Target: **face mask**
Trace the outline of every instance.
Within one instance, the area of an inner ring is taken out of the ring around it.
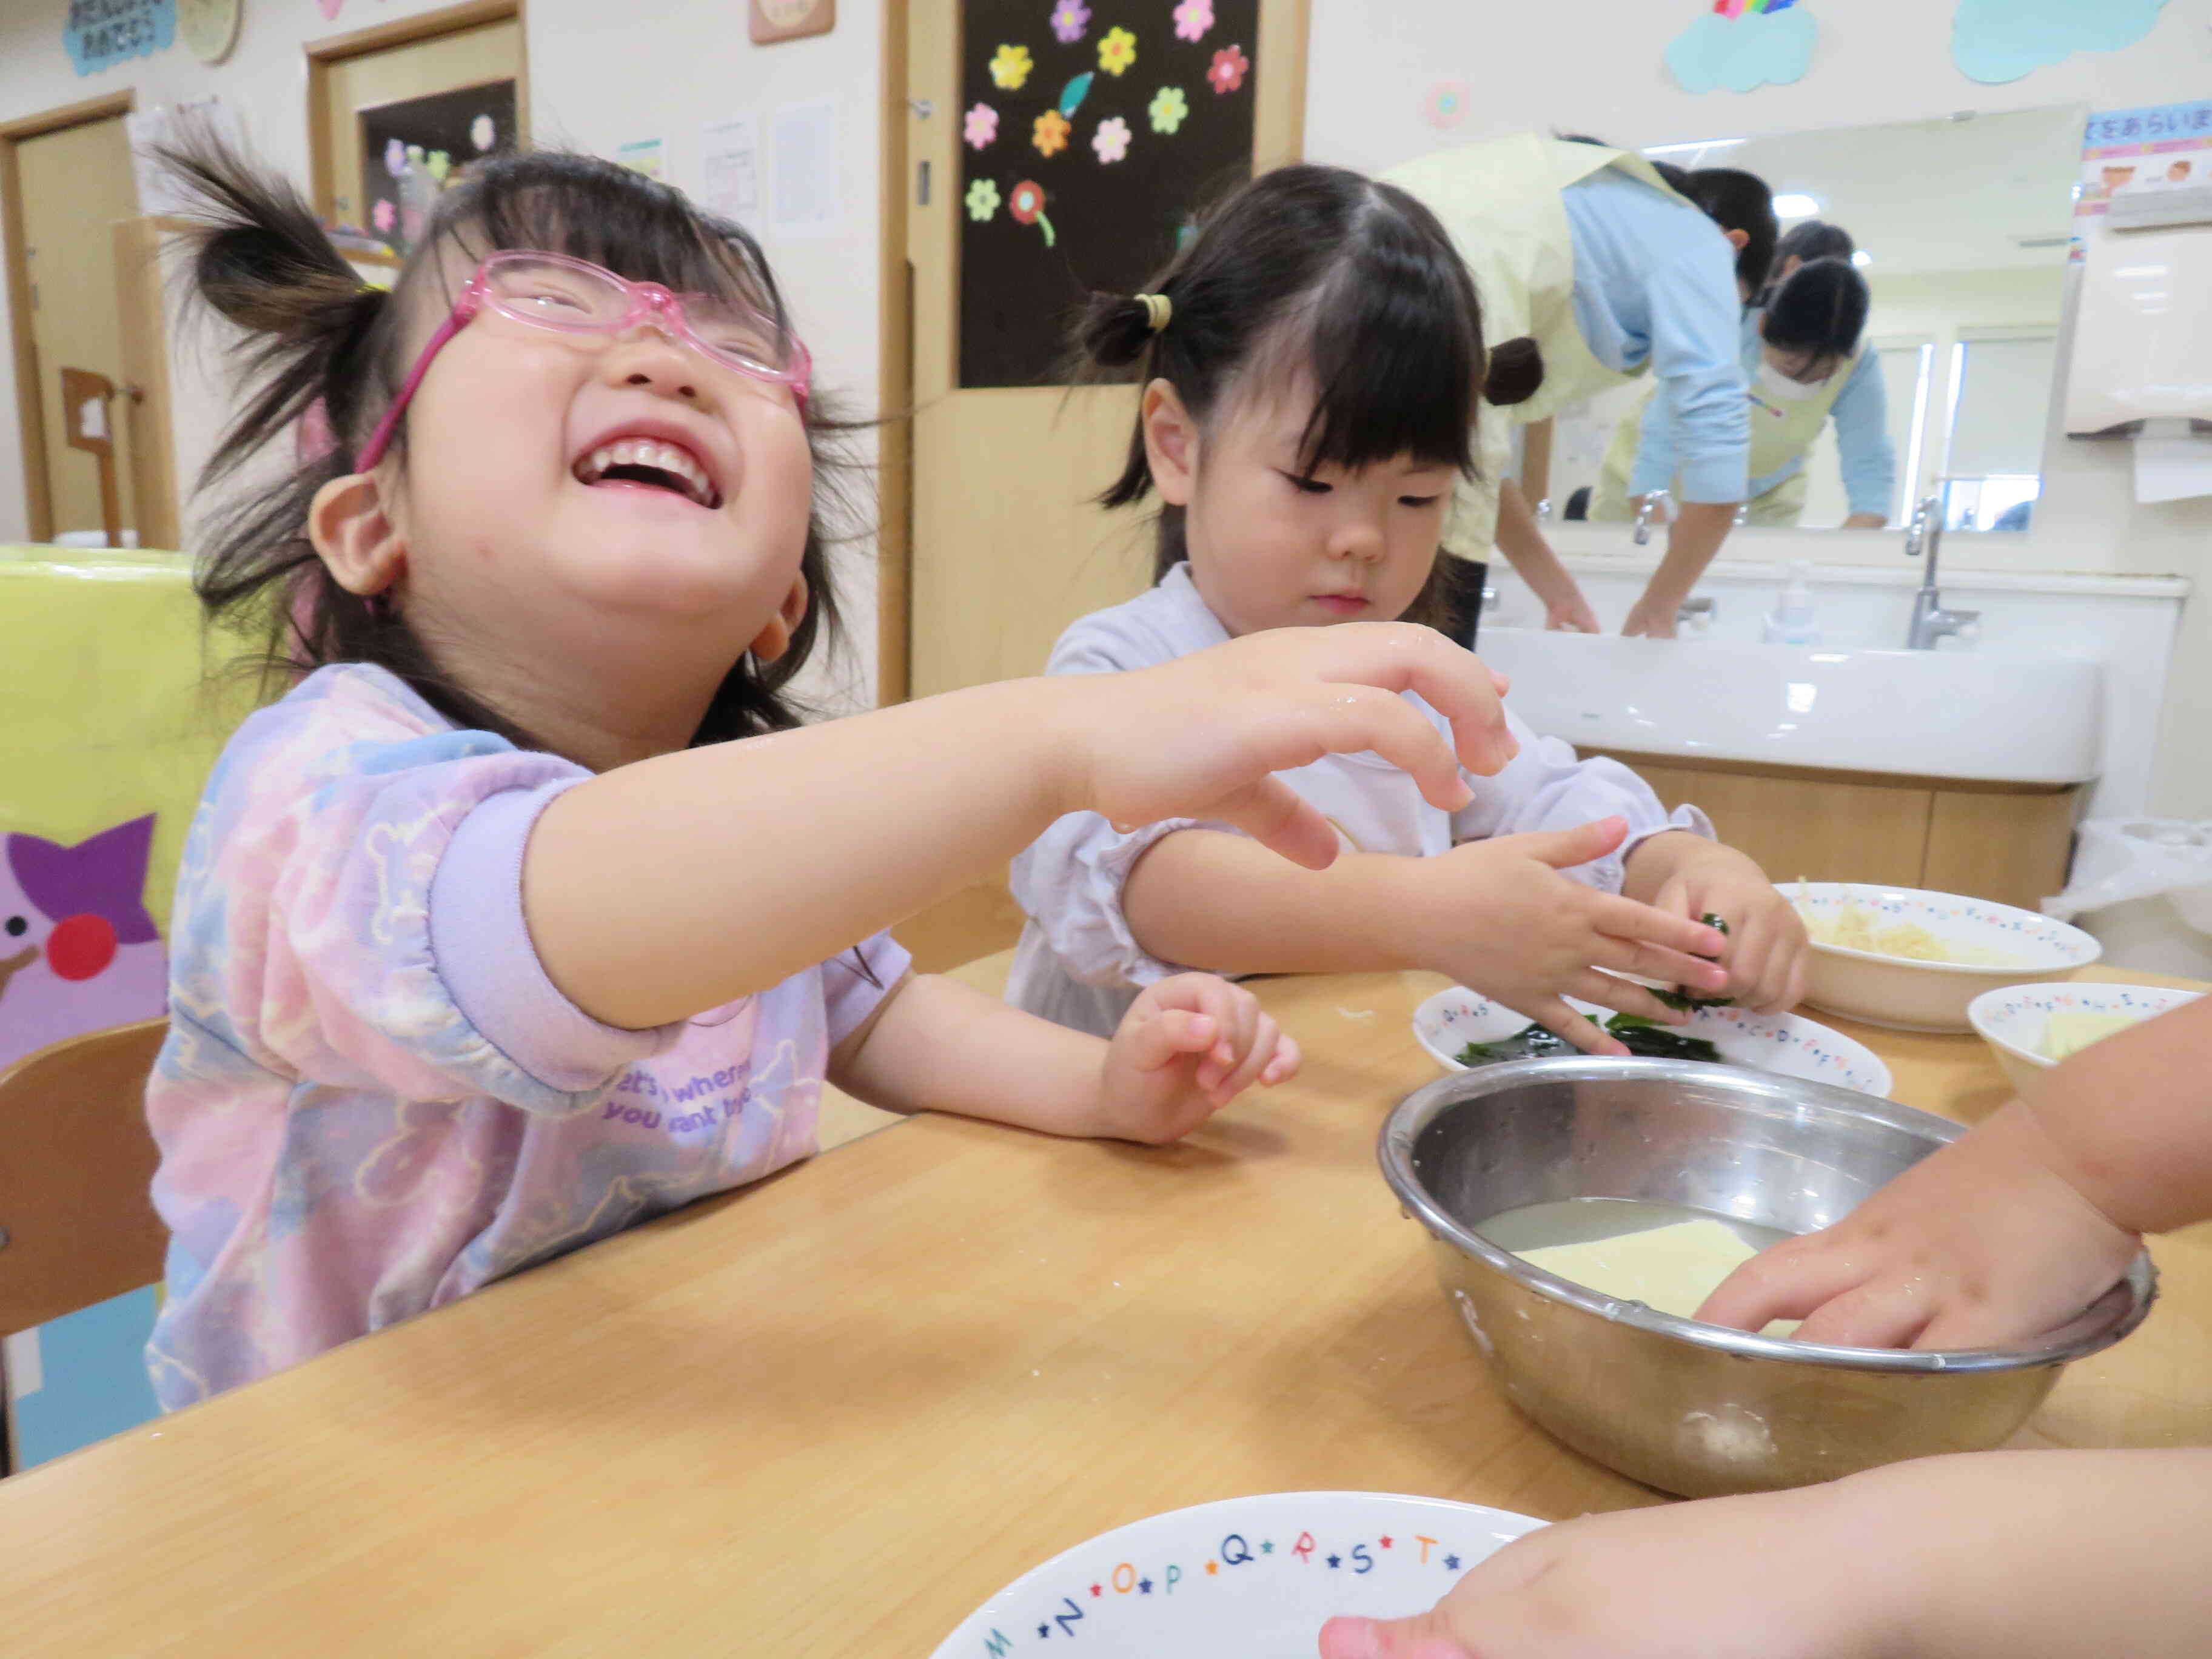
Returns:
[[[1770,362],[1762,362],[1757,380],[1758,390],[1777,402],[1793,403],[1806,401],[1821,395],[1828,382],[1829,376],[1810,385],[1790,379]]]

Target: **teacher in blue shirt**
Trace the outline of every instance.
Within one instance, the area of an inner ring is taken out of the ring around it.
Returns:
[[[1846,256],[1790,261],[1786,275],[1744,319],[1741,356],[1752,427],[1747,524],[1771,527],[1795,526],[1802,521],[1808,499],[1807,456],[1825,427],[1833,420],[1849,511],[1844,528],[1881,528],[1887,522],[1896,495],[1896,465],[1879,354],[1865,348],[1863,337],[1871,303],[1869,290]],[[1679,489],[1680,469],[1671,426],[1653,398],[1623,416],[1604,461],[1588,513],[1592,520],[1628,521],[1651,491]]]
[[[1672,637],[1676,611],[1725,540],[1749,491],[1751,425],[1741,351],[1742,308],[1765,287],[1779,233],[1768,187],[1753,175],[1726,168],[1686,172],[1589,142],[1522,135],[1432,154],[1383,175],[1430,205],[1449,232],[1477,283],[1490,338],[1534,337],[1544,356],[1544,386],[1533,398],[1506,409],[1486,408],[1477,436],[1480,476],[1456,491],[1444,544],[1461,556],[1486,561],[1492,547],[1507,556],[1546,605],[1550,626],[1598,631],[1586,600],[1542,535],[1531,507],[1510,477],[1510,424],[1530,424],[1648,373],[1673,436],[1680,504],[1666,555],[1626,623],[1625,633]]]

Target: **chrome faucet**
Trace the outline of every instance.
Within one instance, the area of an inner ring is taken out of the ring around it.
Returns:
[[[1663,524],[1672,521],[1672,498],[1669,490],[1662,489],[1651,492],[1641,498],[1638,508],[1632,536],[1634,544],[1640,547],[1649,544],[1654,522]]]
[[[1968,634],[1978,623],[1978,611],[1949,611],[1942,606],[1938,584],[1938,562],[1943,527],[1944,497],[1939,493],[1928,495],[1917,504],[1909,527],[1905,546],[1907,557],[1926,556],[1923,580],[1916,597],[1905,647],[1914,650],[1935,650],[1942,638]]]

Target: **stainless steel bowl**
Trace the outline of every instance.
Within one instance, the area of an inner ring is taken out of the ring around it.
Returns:
[[[1831,1224],[1888,1180],[1964,1131],[1951,1121],[1829,1085],[1691,1062],[1555,1058],[1502,1064],[1444,1079],[1407,1096],[1386,1121],[1378,1150],[1385,1175],[1407,1211],[1431,1233],[1442,1286],[1513,1402],[1567,1444],[1638,1480],[1685,1497],[1775,1489],[1831,1479],[1896,1460],[2000,1445],[2038,1408],[2064,1364],[2120,1340],[2146,1317],[2156,1291],[2154,1267],[2140,1255],[2124,1279],[2075,1320],[2025,1347],[1942,1352],[1833,1348],[1754,1335],[1668,1315],[1563,1280],[1490,1243],[1477,1230],[1483,1220],[1528,1204],[1589,1196],[1685,1205],[1795,1234]]]

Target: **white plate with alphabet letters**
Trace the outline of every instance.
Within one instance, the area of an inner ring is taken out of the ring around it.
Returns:
[[[933,1659],[999,1659],[1066,1651],[1103,1659],[1315,1659],[1321,1628],[1333,1616],[1401,1617],[1430,1608],[1470,1567],[1544,1522],[1484,1506],[1378,1492],[1322,1492],[1237,1498],[1154,1516],[1097,1536],[1028,1572],[991,1597],[937,1649]]]

